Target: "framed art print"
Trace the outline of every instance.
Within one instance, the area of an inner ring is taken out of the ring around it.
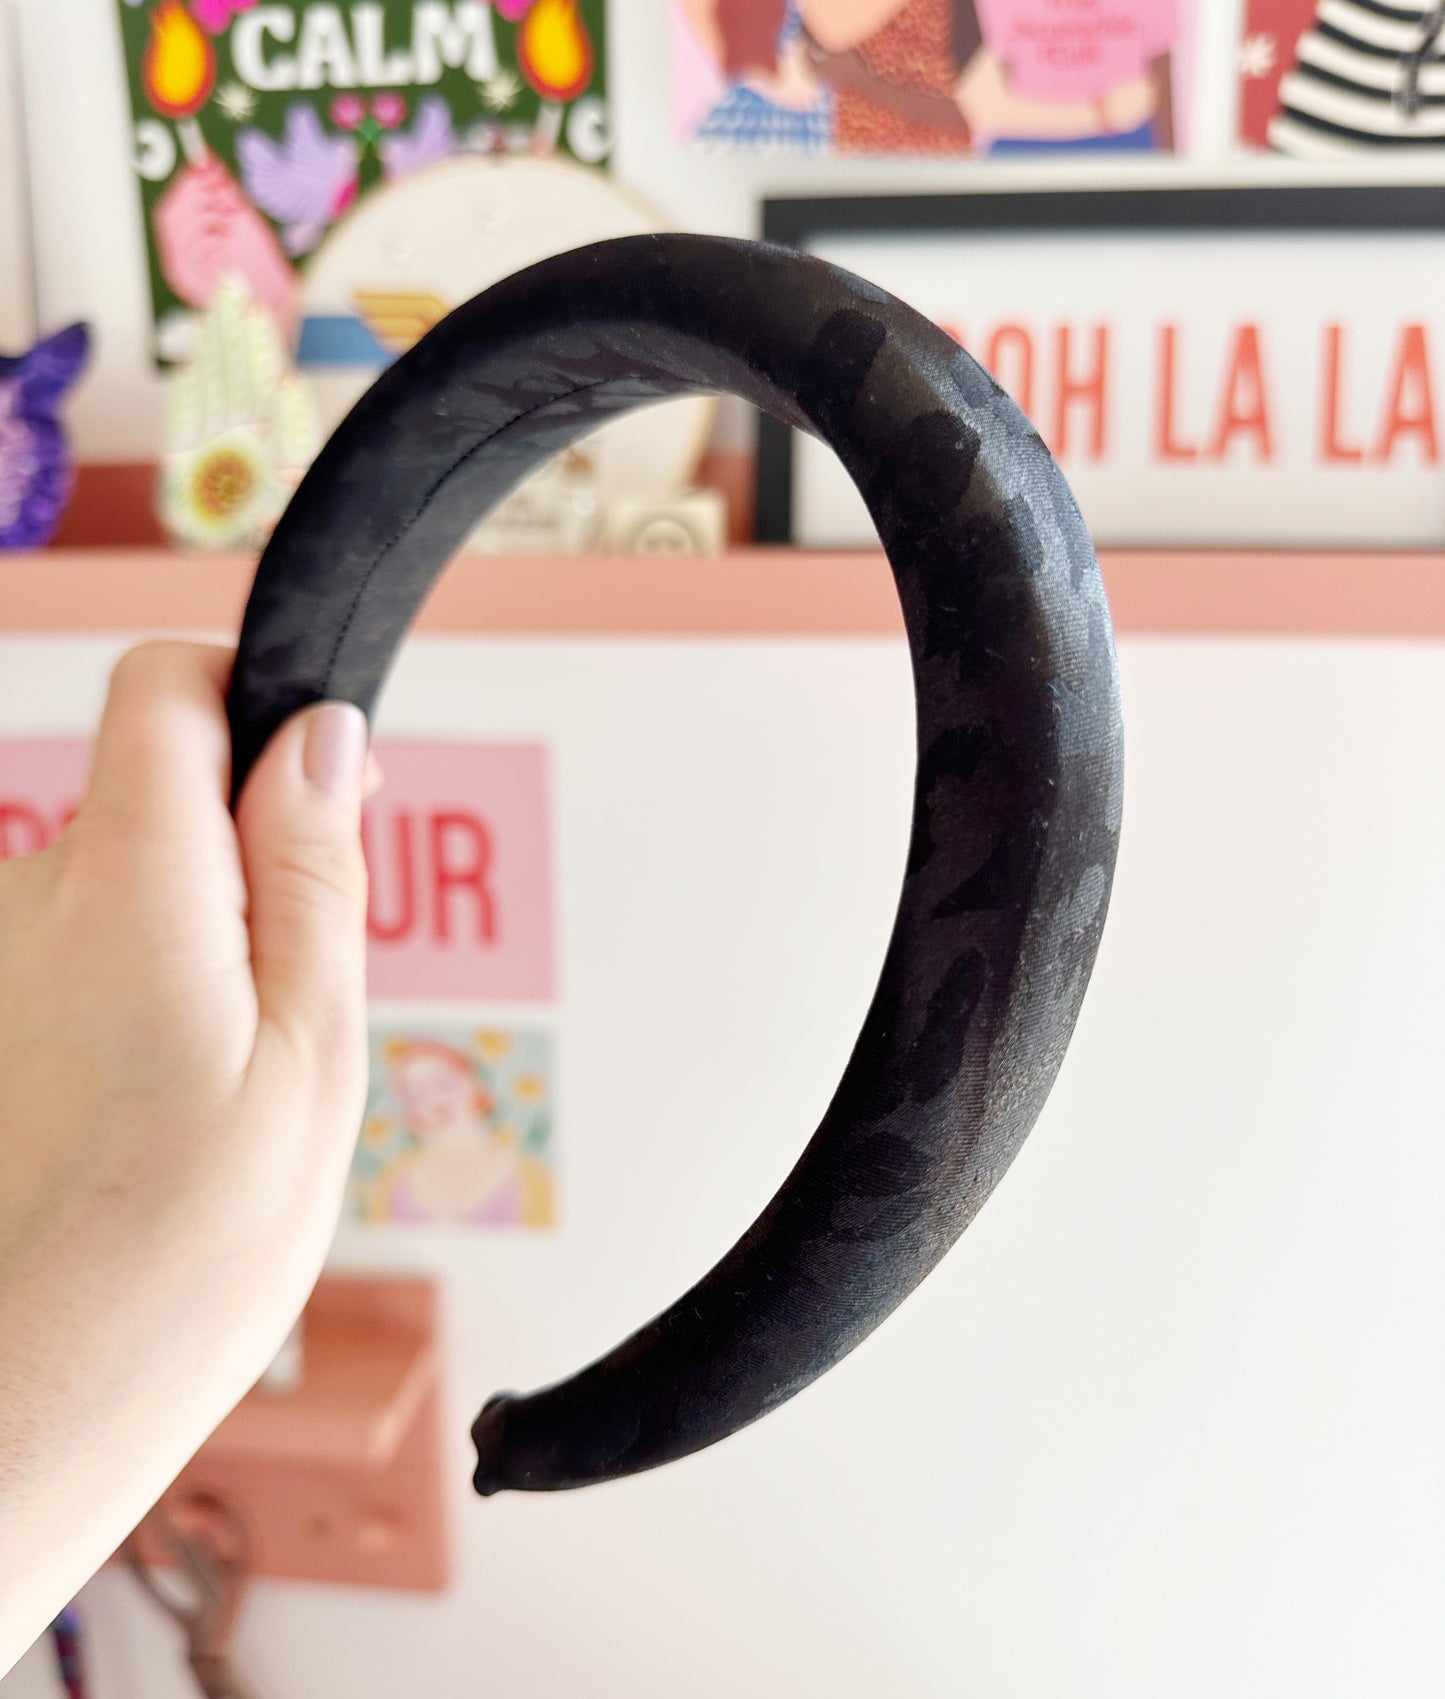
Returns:
[[[238,272],[289,337],[304,315],[303,285],[324,239],[384,187],[397,188],[454,159],[569,158],[585,166],[601,166],[610,153],[605,0],[540,0],[524,5],[467,0],[378,0],[352,7],[321,0],[194,0],[114,1],[132,119],[131,150],[144,222],[156,356],[166,364],[188,352],[192,316],[210,306],[221,277]],[[428,308],[427,289],[418,285],[385,300],[362,302],[361,317],[384,345]]]
[[[1445,480],[1441,466],[1445,371],[1445,185],[1091,191],[780,200],[764,203],[764,236],[796,245],[870,279],[945,326],[1025,409],[1065,471],[1100,546],[1438,547],[1445,542]],[[839,464],[820,444],[767,419],[761,427],[758,479],[758,538],[821,547],[871,546],[876,537],[862,500]]]

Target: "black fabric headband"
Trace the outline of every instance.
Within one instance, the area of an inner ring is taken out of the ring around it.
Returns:
[[[978,365],[930,322],[862,279],[789,250],[693,235],[628,238],[566,253],[508,279],[450,315],[379,379],[333,436],[296,493],[261,561],[244,621],[230,702],[237,792],[268,737],[293,710],[329,697],[371,708],[419,603],[480,515],[540,462],[614,414],[679,392],[731,391],[830,443],[865,497],[897,579],[917,691],[918,762],[911,844],[894,933],[861,1035],[822,1123],[773,1201],[730,1253],[675,1305],[575,1377],[531,1395],[493,1398],[474,1425],[478,1491],[566,1489],[646,1469],[712,1444],[791,1397],[857,1345],[940,1260],[1002,1175],[1034,1122],[1063,1058],[1098,946],[1113,872],[1121,807],[1122,736],[1111,626],[1091,543],[1064,479],[1030,423]]]

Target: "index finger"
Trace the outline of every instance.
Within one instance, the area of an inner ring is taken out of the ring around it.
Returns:
[[[231,752],[225,698],[234,659],[233,649],[196,643],[160,641],[143,644],[124,655],[114,670],[96,744],[89,787],[81,812],[82,818],[189,839],[199,822],[228,816]]]

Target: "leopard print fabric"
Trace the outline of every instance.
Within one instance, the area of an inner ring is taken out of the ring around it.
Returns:
[[[860,278],[783,248],[673,234],[608,242],[545,261],[459,308],[383,375],[344,422],[302,483],[262,559],[246,613],[230,703],[237,787],[269,735],[295,709],[329,696],[371,707],[408,625],[446,561],[484,511],[531,469],[607,418],[664,395],[733,392],[830,443],[865,496],[894,572],[908,635],[917,695],[918,754],[911,843],[893,934],[864,1026],[829,1109],[782,1188],[737,1245],[676,1304],[582,1372],[537,1394],[494,1398],[474,1424],[478,1491],[565,1489],[646,1469],[718,1441],[799,1392],[873,1330],[947,1252],[997,1183],[1035,1121],[1064,1055],[1097,949],[1113,873],[1121,806],[1121,723],[1110,619],[1090,540],[1064,479],[1023,413],[947,334]]]

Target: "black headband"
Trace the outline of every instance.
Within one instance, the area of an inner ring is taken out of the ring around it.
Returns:
[[[480,515],[539,463],[613,414],[677,393],[731,391],[831,444],[866,499],[897,580],[917,690],[918,763],[911,845],[895,929],[865,1024],[829,1110],[782,1188],[735,1248],[680,1301],[592,1366],[543,1392],[492,1399],[475,1424],[477,1490],[569,1488],[642,1470],[710,1445],[791,1397],[858,1344],[940,1260],[1002,1175],[1036,1118],[1063,1058],[1097,949],[1112,877],[1121,805],[1122,739],[1111,625],[1091,543],[1064,479],[1026,417],[945,333],[879,289],[818,259],[746,242],[673,234],[611,241],[558,256],[505,281],[451,314],[377,381],[330,440],[297,492],[262,559],[245,617],[230,703],[237,791],[268,737],[294,710],[327,697],[371,707],[420,602]]]

